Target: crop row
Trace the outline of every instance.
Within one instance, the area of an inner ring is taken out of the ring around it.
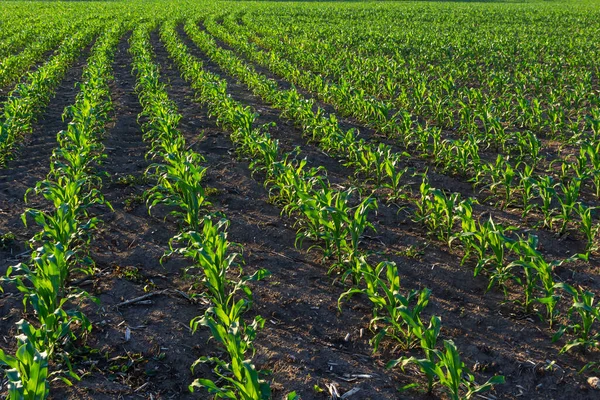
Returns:
[[[26,399],[44,399],[48,396],[50,377],[60,375],[63,371],[49,372],[49,361],[59,359],[69,366],[68,376],[79,379],[71,369],[68,357],[70,347],[78,338],[77,333],[85,334],[91,330],[91,324],[82,312],[68,307],[70,301],[89,296],[86,292],[69,284],[74,273],[90,273],[93,269],[93,262],[88,255],[88,246],[99,220],[87,211],[93,205],[109,205],[104,199],[100,191],[101,180],[95,171],[102,159],[104,148],[100,142],[106,124],[109,120],[111,101],[108,83],[112,78],[112,58],[123,29],[121,23],[106,28],[94,47],[83,76],[76,102],[65,110],[65,116],[72,119],[67,128],[57,134],[58,146],[52,154],[50,171],[46,179],[39,181],[33,191],[51,203],[53,207],[48,211],[37,209],[27,209],[23,216],[24,223],[31,217],[41,229],[31,240],[32,251],[30,261],[10,268],[2,282],[11,284],[24,294],[24,305],[31,308],[35,314],[36,322],[22,320],[18,323],[17,350],[14,356],[0,350],[0,363],[9,367],[6,372],[9,383],[9,396],[11,400]],[[90,38],[90,31],[78,39]]]
[[[403,271],[388,258],[392,251],[368,252],[362,238],[376,227],[374,215],[379,207],[400,205],[420,227],[418,235],[438,242],[492,289],[526,315],[538,315],[565,351],[580,350],[589,368],[600,367],[595,357],[600,347],[600,307],[595,293],[575,278],[594,269],[599,246],[600,152],[599,69],[591,60],[599,52],[589,33],[598,28],[594,10],[579,5],[570,10],[549,4],[550,13],[521,5],[517,14],[502,6],[456,5],[460,12],[446,5],[324,5],[314,9],[293,4],[240,6],[134,2],[128,7],[90,4],[89,12],[64,13],[70,6],[57,5],[57,20],[47,20],[51,8],[40,5],[37,17],[9,3],[0,13],[0,87],[20,81],[2,107],[0,122],[0,166],[10,160],[68,71],[99,31],[73,106],[67,107],[68,128],[59,133],[48,176],[29,191],[45,198],[53,207],[26,211],[23,221],[34,221],[42,229],[32,240],[30,260],[10,268],[1,285],[11,284],[24,294],[24,305],[36,318],[19,322],[15,355],[0,349],[0,362],[6,370],[10,399],[45,399],[52,379],[78,379],[70,364],[70,350],[92,329],[89,320],[74,305],[92,297],[72,284],[74,274],[89,274],[94,266],[87,250],[99,222],[89,207],[110,205],[103,199],[98,171],[103,159],[102,133],[109,120],[111,66],[118,41],[126,30],[134,28],[130,43],[137,94],[143,111],[139,116],[152,163],[145,173],[155,185],[145,193],[149,213],[173,215],[180,232],[169,241],[165,256],[190,260],[185,272],[200,277],[209,308],[189,323],[193,333],[204,326],[222,351],[218,357],[200,357],[191,370],[201,363],[213,366],[213,378],[199,377],[188,388],[204,390],[216,398],[268,399],[272,395],[266,372],[255,366],[255,340],[265,321],[261,316],[249,319],[253,302],[251,282],[268,276],[262,268],[250,276],[239,267],[244,262],[227,236],[231,222],[211,207],[205,188],[206,160],[193,150],[178,127],[182,117],[163,83],[150,38],[156,28],[170,57],[220,127],[227,131],[239,157],[248,161],[252,176],[262,180],[271,200],[294,223],[297,247],[322,254],[326,271],[339,274],[345,289],[337,301],[340,312],[350,298],[357,295],[371,303],[370,342],[376,352],[383,341],[398,344],[388,367],[417,368],[427,377],[429,391],[438,386],[453,399],[473,398],[504,380],[499,375],[478,386],[452,340],[443,336],[441,317],[426,317],[432,293],[427,287],[411,291],[401,285]],[[260,114],[229,96],[227,84],[190,51],[176,32],[182,21],[188,38],[208,60],[301,128],[303,137],[354,174],[349,188],[332,185],[324,169],[303,158],[302,145],[287,154],[269,132],[274,123],[258,126]],[[559,237],[575,236],[578,255],[557,260],[542,251],[537,229],[547,230]],[[465,195],[433,186],[436,171],[473,184]],[[343,116],[373,132],[364,137],[355,129],[345,130]],[[509,226],[501,217],[514,217],[520,226]],[[59,46],[46,63],[36,66],[54,47]],[[169,17],[151,15],[159,9]]]
[[[212,305],[204,314],[193,319],[190,323],[193,333],[201,326],[206,326],[230,358],[224,360],[217,357],[201,357],[192,367],[192,371],[198,363],[209,363],[215,365],[214,371],[219,378],[215,381],[205,378],[196,379],[190,386],[190,390],[203,387],[218,398],[240,399],[251,399],[268,398],[270,393],[269,385],[262,380],[249,358],[255,352],[252,343],[259,328],[263,326],[265,320],[257,315],[249,325],[243,317],[252,305],[252,294],[248,282],[265,277],[268,273],[263,269],[250,276],[230,278],[234,268],[238,266],[239,254],[231,252],[226,230],[229,223],[221,214],[207,214],[206,209],[209,205],[201,182],[207,168],[201,165],[205,161],[200,155],[189,149],[177,126],[181,118],[176,106],[168,97],[165,87],[159,82],[160,72],[154,61],[150,41],[150,32],[155,24],[139,25],[132,34],[130,51],[137,76],[137,90],[144,112],[140,115],[148,118],[142,129],[151,147],[149,154],[156,160],[147,170],[157,179],[157,185],[147,192],[147,199],[150,209],[159,204],[175,207],[173,214],[184,223],[182,231],[170,241],[170,249],[164,256],[180,255],[192,261],[193,265],[187,269],[188,273],[192,271],[199,273],[205,290],[203,295]]]
[[[38,28],[37,37],[32,43],[20,52],[16,54],[12,54],[2,59],[0,70],[0,87],[4,87],[20,79],[23,74],[35,63],[40,61],[45,55],[62,41],[67,36],[77,29],[77,26],[67,26],[61,27],[51,27],[41,26]]]
[[[537,250],[539,246],[536,235],[510,235],[515,228],[501,226],[492,219],[476,218],[473,213],[474,199],[461,199],[459,194],[448,194],[429,185],[427,179],[423,178],[419,196],[414,200],[416,209],[415,220],[423,224],[433,236],[448,243],[458,240],[462,243],[465,254],[464,261],[472,256],[475,260],[475,276],[484,270],[489,280],[489,288],[497,286],[504,291],[507,301],[509,283],[517,284],[524,294],[524,299],[516,301],[529,314],[537,303],[547,310],[539,315],[552,326],[559,314],[558,305],[564,295],[572,298],[572,305],[563,317],[568,316],[567,321],[559,331],[559,336],[567,329],[577,336],[565,346],[565,350],[572,348],[574,343],[579,343],[586,347],[593,346],[598,336],[593,327],[599,312],[598,306],[594,306],[593,294],[584,288],[576,289],[559,281],[553,271],[556,266],[572,260],[549,261]],[[274,83],[261,76],[226,50],[217,48],[213,41],[193,24],[186,24],[186,30],[201,48],[226,70],[243,81],[263,97],[279,107],[277,102],[270,99],[293,98],[282,94]],[[321,127],[325,125],[314,122],[318,115],[312,111],[312,107],[306,107],[304,113],[292,114],[305,107],[306,102],[299,101],[282,107],[288,115],[312,135],[326,151],[332,151],[326,144],[341,143],[347,158],[360,140],[344,142],[344,137],[336,126],[318,131],[322,138],[316,136],[314,126]],[[579,205],[579,211],[585,212],[582,224],[589,230],[588,238],[597,234],[589,214],[590,210]],[[579,307],[580,301],[585,295],[592,306],[589,310],[583,310]],[[582,321],[588,321],[589,329],[582,331],[578,324]],[[372,152],[368,146],[361,146],[361,151]],[[458,221],[460,228],[458,232],[453,231]],[[588,253],[579,256],[587,259]],[[336,121],[331,115],[329,121]]]
[[[480,18],[477,7],[455,8],[440,12],[449,18],[439,19],[438,9],[425,8],[407,12],[372,12],[361,16],[370,26],[370,33],[361,32],[346,21],[357,17],[350,9],[332,13],[325,24],[320,16],[306,10],[290,10],[267,13],[249,13],[241,19],[266,40],[276,44],[304,67],[337,79],[374,95],[441,127],[475,134],[482,127],[472,123],[471,114],[482,120],[489,118],[512,130],[575,139],[589,126],[588,116],[598,121],[598,102],[594,92],[596,67],[588,60],[597,51],[590,38],[572,31],[576,25],[569,23],[583,18],[594,24],[592,15],[575,12],[549,13],[539,18],[555,27],[550,33],[539,20],[528,21],[528,31],[522,32],[519,21],[538,14],[524,9],[519,15],[501,10],[486,13],[486,18]],[[456,17],[478,22],[477,35],[465,24],[457,23]],[[390,30],[389,26],[402,26],[402,30]],[[503,24],[499,20],[513,19],[512,23]],[[428,24],[437,28],[422,29]],[[291,17],[296,23],[289,23]]]
[[[4,165],[12,156],[13,149],[20,141],[23,135],[31,131],[32,123],[47,104],[69,68],[81,54],[84,47],[90,43],[99,29],[99,25],[91,23],[73,35],[66,37],[54,56],[34,72],[30,74],[24,83],[19,83],[10,94],[4,105],[3,114],[0,120],[0,165]]]
[[[13,32],[0,43],[0,59],[4,59],[6,57],[14,54],[25,48],[27,44],[44,31],[52,31],[57,28],[54,26],[43,26],[40,24],[33,23],[29,19],[16,20],[11,21],[11,26],[15,31]]]
[[[396,264],[389,262],[380,263],[375,269],[369,265],[366,253],[359,248],[361,236],[366,229],[374,227],[367,221],[368,212],[378,206],[374,198],[365,198],[357,205],[351,206],[354,189],[340,191],[332,188],[319,169],[308,168],[305,160],[298,160],[294,153],[282,154],[277,141],[273,140],[263,127],[253,127],[257,115],[228,96],[226,83],[217,76],[202,69],[202,63],[188,53],[186,46],[176,37],[173,25],[163,25],[162,35],[172,56],[179,66],[183,75],[197,92],[199,100],[206,105],[222,126],[231,132],[231,139],[236,144],[238,153],[251,160],[250,169],[265,175],[265,184],[269,189],[272,201],[282,207],[283,212],[297,219],[297,244],[308,238],[315,244],[310,248],[319,248],[325,257],[333,259],[333,269],[343,269],[345,277],[351,277],[355,287],[343,295],[341,299],[362,289],[372,301],[374,313],[373,322],[385,325],[372,341],[376,350],[380,340],[385,336],[397,339],[411,347],[417,345],[423,348],[427,361],[414,358],[409,358],[390,363],[390,367],[400,363],[432,363],[437,371],[423,370],[431,379],[430,384],[441,383],[455,399],[464,391],[464,395],[470,397],[502,381],[503,377],[495,377],[483,385],[476,385],[460,359],[457,349],[451,341],[444,341],[445,352],[435,349],[440,327],[440,319],[434,316],[429,326],[424,325],[420,318],[420,312],[427,305],[430,291],[426,290],[410,292],[407,297],[401,296],[400,278]],[[192,29],[194,22],[190,20],[186,25],[192,39],[202,47],[205,37]],[[357,288],[365,284],[365,289]]]
[[[514,206],[522,208],[524,217],[537,210],[542,214],[543,226],[551,229],[558,225],[560,234],[565,233],[569,223],[579,216],[578,225],[587,242],[588,251],[593,249],[598,227],[588,228],[587,214],[591,216],[593,209],[586,205],[581,198],[583,186],[589,184],[595,193],[600,189],[600,166],[597,154],[598,143],[594,141],[582,144],[580,154],[574,159],[555,160],[545,175],[535,173],[541,163],[540,144],[536,137],[519,137],[503,135],[492,129],[486,137],[469,136],[466,140],[444,140],[440,130],[412,126],[410,116],[405,114],[391,116],[389,109],[384,103],[365,96],[363,92],[324,80],[321,76],[297,68],[274,51],[265,52],[242,39],[249,34],[231,23],[228,18],[227,31],[216,24],[213,18],[208,18],[205,22],[207,29],[254,61],[269,68],[281,76],[316,94],[319,98],[336,106],[341,112],[355,117],[393,139],[398,139],[403,146],[411,149],[411,153],[430,159],[445,172],[452,172],[470,176],[474,187],[478,187],[497,202],[503,208]],[[487,161],[482,154],[485,148],[499,137],[504,137],[517,147],[512,158],[499,156]],[[380,172],[384,167],[383,163],[370,167]],[[559,169],[558,176],[553,172]]]

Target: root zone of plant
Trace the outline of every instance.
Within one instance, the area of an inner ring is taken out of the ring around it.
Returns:
[[[160,207],[149,216],[142,194],[152,185],[144,173],[151,161],[144,158],[148,148],[144,141],[136,118],[141,110],[134,90],[136,77],[132,76],[126,36],[121,40],[114,64],[114,123],[107,131],[104,143],[108,157],[102,168],[111,175],[103,181],[103,192],[115,209],[99,208],[94,212],[105,222],[91,246],[97,274],[80,285],[100,300],[100,306],[85,301],[83,308],[95,327],[73,361],[82,380],[70,387],[53,381],[52,399],[93,399],[140,398],[167,399],[208,398],[205,392],[190,393],[187,387],[196,377],[212,377],[211,366],[200,364],[192,374],[189,368],[198,357],[222,354],[203,328],[192,336],[188,322],[208,307],[197,295],[196,276],[182,274],[187,262],[176,258],[159,262],[171,239],[178,231],[177,223]],[[295,248],[294,220],[280,216],[280,209],[272,205],[259,175],[251,176],[247,161],[237,159],[229,138],[194,100],[194,93],[181,77],[154,33],[153,44],[170,97],[176,102],[183,117],[180,128],[192,148],[206,157],[208,172],[205,183],[212,203],[209,211],[223,212],[231,222],[228,239],[243,246],[244,269],[249,273],[264,267],[273,275],[253,285],[254,305],[251,314],[261,314],[266,320],[265,328],[258,332],[255,361],[258,369],[268,370],[275,400],[294,390],[304,399],[329,399],[326,384],[336,384],[341,394],[358,387],[357,399],[437,398],[417,390],[398,392],[399,387],[413,383],[426,384],[417,370],[385,370],[386,361],[410,353],[385,340],[377,354],[371,354],[369,322],[372,308],[368,299],[359,296],[344,302],[338,311],[338,297],[348,288],[327,273],[328,262],[320,259],[317,253]],[[405,289],[430,288],[434,294],[426,315],[440,315],[443,323],[442,338],[455,340],[468,366],[475,372],[479,382],[494,374],[505,374],[507,383],[491,393],[501,399],[593,399],[594,394],[576,372],[586,360],[581,354],[559,355],[560,344],[551,343],[552,331],[534,315],[523,315],[512,303],[502,304],[502,294],[493,291],[485,295],[486,279],[473,278],[470,266],[460,266],[456,251],[429,239],[421,228],[395,206],[381,206],[374,220],[378,232],[369,232],[364,245],[397,263]],[[230,84],[230,94],[255,107],[266,120],[278,124],[271,132],[289,150],[298,144],[309,162],[326,167],[330,181],[349,186],[348,171],[301,138],[301,132],[240,85]],[[22,317],[19,296],[9,291],[0,298],[1,316],[0,339],[8,344],[14,335],[14,323]],[[125,301],[152,293],[156,294],[130,305],[117,306]],[[19,231],[23,243],[31,235]]]

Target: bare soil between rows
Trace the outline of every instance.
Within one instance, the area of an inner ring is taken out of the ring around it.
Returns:
[[[82,306],[95,327],[73,364],[84,378],[70,387],[53,381],[51,396],[55,399],[168,399],[209,398],[205,392],[190,393],[186,387],[197,377],[213,377],[209,365],[199,365],[192,374],[190,367],[199,356],[223,355],[204,329],[192,335],[188,321],[204,312],[207,305],[182,294],[197,293],[197,277],[185,277],[181,270],[189,265],[182,259],[160,260],[170,240],[180,228],[162,207],[149,216],[142,194],[153,184],[144,174],[151,161],[145,158],[148,149],[137,120],[140,110],[126,37],[121,40],[114,64],[115,81],[112,86],[115,122],[109,127],[104,142],[108,157],[102,169],[110,174],[103,180],[103,193],[115,209],[99,208],[94,211],[104,221],[91,246],[98,273],[81,286],[100,299],[100,307],[87,302]],[[171,62],[156,33],[151,38],[166,88],[183,116],[180,127],[192,149],[204,155],[208,169],[205,185],[211,190],[211,211],[223,212],[231,222],[228,239],[243,246],[244,269],[248,274],[262,267],[272,272],[270,278],[252,285],[255,303],[247,318],[259,313],[268,320],[256,339],[255,363],[260,370],[268,370],[275,400],[294,390],[304,399],[325,399],[331,396],[314,390],[335,383],[341,393],[356,388],[361,389],[352,399],[443,398],[414,390],[399,393],[399,387],[424,380],[415,369],[386,371],[385,362],[405,354],[392,342],[384,342],[378,354],[371,354],[369,322],[371,306],[366,298],[356,297],[344,303],[340,313],[337,300],[347,288],[327,274],[328,263],[321,260],[317,252],[294,248],[294,221],[279,214],[281,210],[271,204],[260,175],[251,176],[247,161],[237,159],[229,137],[194,99],[194,93]],[[398,263],[403,286],[408,289],[428,287],[434,292],[426,315],[440,315],[443,323],[442,338],[455,340],[468,367],[474,368],[478,383],[496,374],[505,374],[507,383],[491,393],[500,399],[593,399],[597,396],[576,372],[584,363],[584,355],[557,355],[562,344],[551,342],[552,332],[534,316],[522,315],[510,304],[502,305],[502,293],[485,293],[486,279],[475,279],[469,266],[459,266],[460,260],[452,249],[429,239],[422,228],[394,206],[382,206],[373,218],[377,231],[366,236],[364,246]],[[61,87],[57,99],[65,97],[65,104],[54,102],[38,123],[22,155],[1,172],[0,191],[3,216],[0,229],[11,229],[19,237],[14,246],[0,253],[1,274],[15,255],[28,249],[24,244],[35,231],[18,224],[23,192],[46,174],[55,134],[63,126],[60,109],[74,100],[63,94],[80,75],[83,64],[77,64]],[[298,146],[312,165],[325,167],[332,184],[349,187],[351,172],[304,140],[299,130],[211,62],[187,38],[183,37],[191,52],[205,62],[207,69],[227,79],[230,96],[257,109],[263,122],[276,122],[271,131],[286,151]],[[0,347],[14,351],[15,322],[24,317],[19,295],[10,290],[0,297]],[[160,293],[134,305],[116,308],[118,303],[152,292]],[[412,247],[420,251],[413,257],[406,257],[406,250]],[[549,361],[556,361],[556,367],[548,369]]]

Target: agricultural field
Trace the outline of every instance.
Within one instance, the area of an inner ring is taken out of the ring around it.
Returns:
[[[600,399],[600,183],[600,0],[496,2],[284,2],[133,0],[129,1],[0,1],[0,398],[14,400],[67,399]]]

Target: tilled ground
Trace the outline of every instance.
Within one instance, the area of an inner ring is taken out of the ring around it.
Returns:
[[[79,81],[90,49],[87,48],[68,72],[56,92],[56,97],[38,119],[31,133],[24,138],[23,145],[16,150],[15,158],[9,162],[5,168],[0,170],[0,235],[6,238],[4,246],[0,246],[0,275],[5,276],[8,267],[27,260],[30,249],[27,242],[38,230],[34,221],[29,218],[28,226],[24,226],[20,216],[29,208],[44,210],[51,206],[45,199],[30,192],[28,195],[28,190],[35,187],[36,183],[44,179],[49,171],[49,160],[56,145],[56,136],[59,131],[66,128],[66,122],[61,121],[65,107],[73,103],[77,94],[75,83]],[[0,294],[0,335],[2,348],[14,349],[15,344],[16,324],[23,316],[21,297],[13,287],[6,286]],[[14,235],[14,239],[8,238]]]
[[[197,276],[184,276],[185,260],[170,259],[161,264],[160,259],[179,227],[166,209],[159,207],[149,216],[142,193],[154,184],[144,173],[152,161],[145,158],[149,146],[144,142],[138,118],[140,111],[126,35],[121,41],[114,63],[115,81],[112,86],[114,119],[105,136],[107,160],[101,169],[109,174],[103,180],[103,193],[115,210],[98,207],[94,212],[104,221],[91,246],[98,273],[79,284],[100,300],[100,307],[87,302],[82,306],[95,328],[74,362],[83,379],[70,388],[53,382],[52,398],[93,399],[161,399],[208,398],[206,392],[189,393],[187,387],[196,377],[212,375],[209,365],[199,365],[192,374],[189,368],[198,357],[222,354],[203,328],[191,335],[189,321],[203,313],[207,305],[188,296],[197,292]],[[318,252],[295,248],[295,221],[280,214],[281,210],[269,202],[269,194],[259,174],[251,175],[247,161],[238,159],[229,137],[194,99],[194,94],[170,60],[156,33],[151,38],[165,85],[183,117],[180,128],[190,147],[205,157],[208,170],[205,182],[210,194],[211,211],[224,213],[230,221],[229,239],[243,247],[244,270],[249,273],[263,267],[273,274],[266,280],[253,284],[254,306],[247,318],[260,314],[268,321],[257,337],[255,362],[259,369],[271,371],[269,378],[277,400],[294,390],[304,399],[324,399],[330,396],[315,389],[334,383],[341,393],[359,387],[354,399],[436,398],[418,391],[398,392],[399,387],[415,382],[425,383],[416,370],[385,370],[386,361],[407,354],[391,342],[384,342],[376,355],[371,354],[369,321],[372,304],[360,295],[344,302],[340,313],[337,300],[347,288],[327,273],[328,263],[319,258]],[[443,322],[442,339],[454,339],[467,365],[475,370],[479,383],[495,374],[505,374],[507,382],[491,393],[498,398],[557,399],[595,399],[577,370],[585,363],[583,355],[558,355],[561,345],[551,343],[552,332],[534,316],[521,314],[512,304],[502,304],[502,294],[493,291],[485,295],[487,280],[473,277],[471,266],[460,266],[460,253],[428,238],[423,228],[411,220],[409,214],[396,206],[381,205],[373,219],[377,232],[368,232],[363,245],[377,254],[374,259],[389,259],[398,263],[403,285],[406,289],[431,288],[433,295],[426,315],[440,315]],[[73,84],[79,77],[86,60],[82,58],[61,85],[56,99],[39,121],[19,157],[0,173],[1,230],[11,230],[18,239],[0,254],[0,273],[23,253],[36,227],[23,228],[19,219],[26,206],[44,207],[39,198],[26,205],[22,194],[46,175],[56,132],[63,128],[62,109],[75,99]],[[304,139],[301,131],[204,56],[180,30],[181,35],[191,52],[204,62],[207,69],[227,79],[230,96],[260,112],[259,123],[275,122],[270,132],[287,152],[297,146],[312,166],[324,166],[331,184],[346,188],[355,183],[354,173]],[[3,347],[13,350],[14,323],[23,317],[20,297],[9,288],[0,298],[0,335]],[[548,235],[541,238],[552,256],[562,256],[572,246]],[[431,184],[450,188],[471,187],[455,178],[438,175]],[[150,293],[155,294],[131,305],[118,304]],[[290,84],[278,79],[283,88]]]

